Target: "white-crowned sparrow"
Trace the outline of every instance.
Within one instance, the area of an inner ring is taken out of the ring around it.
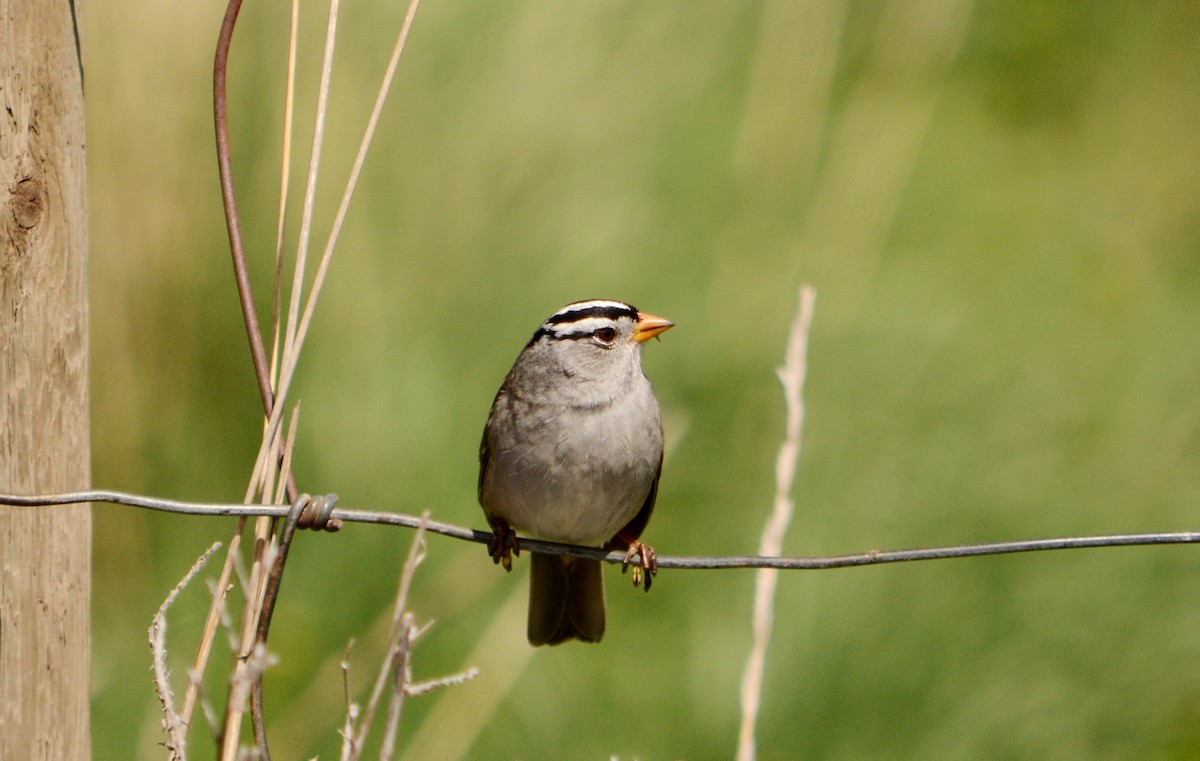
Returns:
[[[479,500],[494,532],[488,553],[511,571],[511,555],[516,553],[515,530],[540,539],[626,550],[626,564],[636,555],[642,564],[634,569],[634,581],[649,587],[655,567],[653,550],[638,541],[654,506],[662,463],[663,435],[658,403],[641,366],[641,345],[674,325],[619,301],[591,300],[568,304],[547,319],[522,350],[495,397],[484,431],[480,451]],[[532,553],[528,638],[532,645],[555,644],[574,638],[595,643],[605,629],[605,601],[600,561]]]

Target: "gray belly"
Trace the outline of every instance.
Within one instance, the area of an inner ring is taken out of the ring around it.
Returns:
[[[520,533],[554,541],[598,545],[608,540],[640,511],[658,473],[662,448],[662,435],[656,402],[649,395],[650,410],[643,405],[637,414],[624,414],[618,409],[569,409],[553,419],[537,420],[537,414],[521,416],[523,424],[517,444],[506,449],[492,448],[482,490],[484,506],[489,513],[504,519]]]

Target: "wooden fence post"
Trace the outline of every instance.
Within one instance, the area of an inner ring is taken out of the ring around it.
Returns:
[[[0,493],[41,493],[88,488],[90,479],[86,265],[87,235],[84,110],[79,1],[0,0]],[[81,761],[90,758],[89,714],[91,513],[89,505],[45,508],[0,507],[0,759]]]

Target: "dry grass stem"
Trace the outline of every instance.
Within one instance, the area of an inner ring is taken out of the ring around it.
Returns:
[[[280,193],[276,240],[272,321],[272,346],[270,354],[270,379],[272,388],[278,388],[278,358],[280,350],[283,254],[288,192],[290,184],[291,151],[294,122],[294,111],[298,33],[299,0],[292,0],[290,18],[288,56],[285,91],[281,161]]]
[[[265,456],[280,424],[282,404],[288,393],[299,357],[348,207],[363,166],[419,4],[418,0],[411,1],[382,82],[335,218],[334,224],[305,302],[303,315],[298,318],[310,239],[316,182],[327,109],[338,1],[332,0],[321,75],[313,142],[301,220],[301,226],[287,319],[280,377],[275,385],[275,406],[268,420],[256,468],[261,468],[274,461]]]
[[[241,542],[241,531],[246,521],[244,517],[239,519],[237,529],[231,538],[219,578],[213,589],[213,599],[208,613],[195,660],[191,671],[200,676],[190,681],[185,697],[184,706],[180,716],[185,729],[191,725],[191,719],[198,695],[200,678],[205,672],[222,611],[223,602],[230,588],[230,581],[234,567],[234,559],[238,554]]]
[[[345,217],[392,82],[420,1],[411,0],[363,136],[326,245],[316,271],[311,289],[306,299],[303,314],[297,323],[311,230],[312,207],[320,149],[320,138],[323,134],[332,60],[333,38],[337,0],[332,0],[318,101],[312,153],[301,221],[301,229],[286,326],[281,375],[276,390],[276,405],[268,422],[266,441],[279,427],[281,403],[287,397],[295,370]]]
[[[282,280],[295,99],[299,1],[291,0],[278,222],[276,233],[272,339],[269,369],[265,373],[256,347],[261,340],[251,306],[245,317],[267,410],[261,444],[244,499],[245,505],[277,503],[294,494],[289,484],[299,408],[294,409],[285,440],[280,431],[284,417],[284,405],[312,315],[342,225],[418,6],[415,0],[409,6],[337,214],[334,226],[308,294],[304,297],[308,252],[312,233],[317,181],[327,117],[340,0],[330,0],[311,148],[286,318],[283,323]],[[273,601],[271,568],[281,563],[277,516],[261,516],[256,520],[249,573],[237,573],[243,594],[239,638],[233,646],[239,658],[230,677],[228,701],[220,735],[221,759],[228,761],[246,753],[265,757],[267,745],[261,727],[259,686],[263,670],[270,664],[265,645],[264,608]],[[241,571],[240,551],[246,518],[241,517],[229,546],[202,635],[180,717],[166,711],[173,730],[172,744],[182,748],[220,623],[234,640],[234,628],[228,623],[227,595],[235,570]],[[215,70],[218,138],[220,160],[228,162],[228,142],[224,124],[224,80],[229,41],[240,4],[234,0],[225,13]],[[222,184],[236,268],[242,257],[228,170]],[[248,751],[238,748],[245,705],[251,694],[255,711],[256,747]],[[170,709],[171,697],[162,668],[164,708]],[[411,644],[416,632],[410,620],[401,637]],[[166,619],[156,619],[153,631],[161,638]],[[348,728],[354,729],[355,711],[348,708]],[[405,600],[414,562],[402,587]]]
[[[255,473],[261,473],[263,468],[273,468],[277,460],[271,459],[269,454],[281,426],[285,404],[304,337],[297,337],[298,318],[307,266],[307,255],[310,241],[317,180],[327,112],[339,0],[331,0],[327,25],[312,143],[301,214],[300,230],[292,276],[292,284],[290,293],[278,379],[273,385],[274,403],[267,420],[263,437],[255,465]],[[316,294],[309,294],[310,302]]]
[[[800,305],[790,331],[784,366],[777,371],[784,390],[786,409],[786,424],[785,437],[776,461],[776,491],[773,511],[764,529],[760,543],[759,554],[763,556],[781,556],[783,542],[794,511],[794,504],[790,496],[800,449],[804,413],[803,396],[808,338],[815,300],[815,291],[805,283],[800,289]],[[753,646],[745,667],[741,689],[742,718],[737,749],[737,761],[751,761],[756,757],[755,730],[761,697],[765,657],[773,621],[774,600],[779,570],[764,568],[757,570],[753,614]]]
[[[285,366],[287,357],[294,355],[296,350],[296,331],[314,211],[316,188],[325,128],[339,5],[339,0],[331,0],[330,4],[322,62],[308,172],[305,184],[299,236],[295,261],[291,294],[289,298],[287,325],[285,332],[284,348]]]
[[[257,644],[255,638],[263,598],[266,588],[266,575],[264,569],[271,567],[279,551],[273,537],[257,555],[252,566],[250,581],[243,585],[244,595],[241,629],[236,645],[235,653],[239,655],[230,678],[230,689],[222,735],[223,745],[220,758],[224,761],[234,759],[237,751],[247,700],[255,680],[261,677],[269,663],[265,648]]]
[[[283,455],[277,487],[275,491],[274,500],[276,504],[283,502],[287,484],[288,476],[291,472],[292,459],[295,451],[295,441],[297,433],[301,405],[298,401],[294,406],[289,425],[286,442],[284,446]],[[268,493],[265,489],[264,493]]]
[[[323,284],[331,258],[371,143],[413,22],[419,5],[419,0],[410,0],[405,17],[382,81],[336,214],[326,246],[318,266],[311,293],[299,327],[298,342],[302,343],[309,327],[317,298]]]

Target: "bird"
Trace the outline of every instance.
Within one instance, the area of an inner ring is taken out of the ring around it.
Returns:
[[[481,440],[478,498],[492,530],[488,550],[494,562],[511,571],[513,555],[518,554],[517,534],[550,541],[625,550],[625,569],[637,557],[632,581],[648,590],[657,567],[655,549],[639,541],[655,505],[663,463],[663,431],[657,398],[641,366],[642,344],[674,326],[674,322],[641,311],[623,301],[592,299],[567,304],[544,321],[522,349],[495,396]],[[527,636],[531,645],[558,644],[572,639],[597,643],[605,632],[606,614],[601,560],[531,552],[530,589]]]

